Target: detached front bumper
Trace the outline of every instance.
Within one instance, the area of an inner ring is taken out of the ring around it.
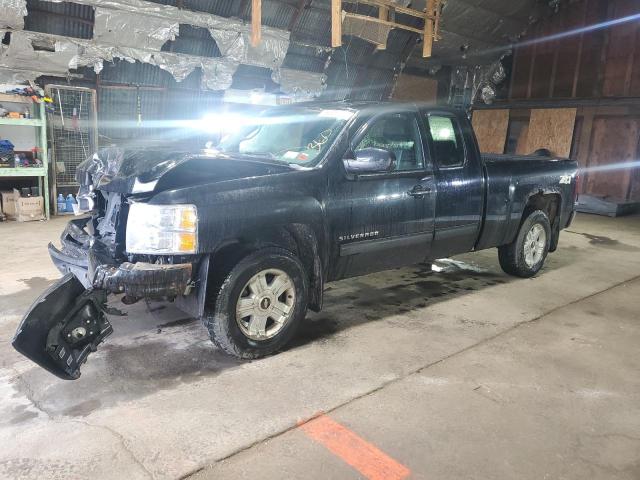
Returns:
[[[57,249],[53,244],[49,244],[49,253],[56,267],[64,274],[63,278],[44,292],[29,309],[19,326],[12,343],[18,351],[60,378],[67,379],[77,379],[80,375],[80,367],[97,347],[113,330],[106,316],[106,296],[111,293],[122,293],[131,298],[173,298],[186,294],[191,285],[192,263],[170,264],[132,263],[128,262],[118,263],[110,254],[104,245],[94,240],[84,228],[88,219],[75,219],[68,224],[61,237],[62,249]]]

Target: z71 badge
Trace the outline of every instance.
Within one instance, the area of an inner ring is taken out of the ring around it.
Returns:
[[[571,183],[572,175],[562,175],[560,178],[559,183],[562,184],[569,184]]]

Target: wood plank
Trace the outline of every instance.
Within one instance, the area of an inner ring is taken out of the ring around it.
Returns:
[[[498,110],[479,110],[473,112],[472,125],[478,141],[479,148],[482,153],[493,153],[500,154],[504,153],[508,127],[510,110],[506,109]]]
[[[576,113],[576,108],[561,108],[557,109],[532,109],[531,114],[527,143],[527,154],[539,149],[545,148],[551,151],[553,155],[564,157],[569,157],[571,149]]]
[[[424,27],[423,48],[422,57],[425,58],[431,57],[433,44],[434,25],[434,21],[430,17],[434,14],[435,4],[435,0],[427,0],[426,7],[426,14],[424,18]]]
[[[391,9],[395,10],[396,12],[404,14],[418,18],[424,18],[425,13],[421,11],[399,5],[389,0],[343,0],[349,3],[363,4],[380,7],[381,6]]]
[[[260,43],[261,37],[261,0],[252,0],[251,15],[251,44],[254,48]]]
[[[342,46],[342,0],[331,0],[331,46],[334,48]]]
[[[389,8],[385,6],[380,6],[378,10],[378,17],[380,20],[387,21],[389,20]],[[386,50],[386,41],[382,44],[378,45],[378,49],[381,50]]]
[[[4,102],[25,103],[29,103],[29,104],[33,103],[30,97],[12,94],[0,93],[0,102]]]
[[[631,75],[636,44],[636,36],[638,29],[638,22],[626,22],[614,26],[607,30],[609,37],[609,41],[604,69],[603,96],[628,96],[631,79]],[[613,18],[619,18],[638,13],[638,0],[620,0],[613,2],[614,12]]]
[[[393,28],[398,28],[422,34],[423,30],[412,27],[394,22],[390,21],[385,21],[378,18],[365,15],[350,13],[352,12],[346,12],[344,17],[348,17],[356,19],[369,21],[373,23],[376,23],[392,27]]]

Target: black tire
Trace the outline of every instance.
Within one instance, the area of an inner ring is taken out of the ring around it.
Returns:
[[[217,290],[214,304],[209,309],[203,320],[212,342],[228,354],[243,359],[256,359],[273,353],[284,347],[294,336],[307,311],[308,289],[308,280],[301,262],[290,252],[282,248],[270,247],[253,252],[241,259],[230,271]],[[255,275],[267,269],[277,269],[286,273],[293,283],[295,291],[295,300],[291,315],[282,328],[273,337],[261,340],[251,339],[241,329],[236,319],[236,304],[247,283]]]
[[[546,214],[540,210],[535,210],[522,222],[516,239],[510,244],[502,246],[498,248],[500,265],[504,272],[511,275],[523,278],[533,277],[542,267],[549,250],[551,239],[551,228],[549,220]],[[534,225],[539,225],[543,228],[546,235],[546,240],[544,248],[540,257],[533,265],[529,265],[525,260],[525,240],[527,235]]]

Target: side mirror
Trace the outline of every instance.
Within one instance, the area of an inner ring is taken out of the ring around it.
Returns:
[[[385,149],[373,148],[367,148],[355,151],[355,159],[351,158],[346,158],[343,160],[345,168],[347,172],[356,174],[363,173],[375,173],[388,172],[394,169],[396,160],[394,153]]]

